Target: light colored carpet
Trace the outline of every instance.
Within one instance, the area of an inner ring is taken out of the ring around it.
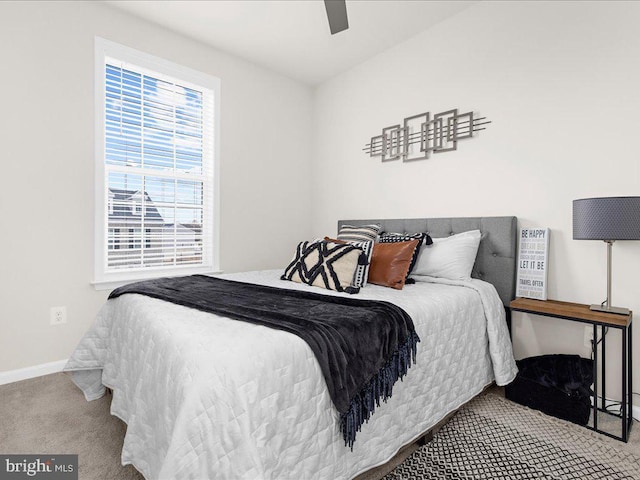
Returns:
[[[79,479],[142,480],[142,476],[132,466],[122,467],[120,463],[120,454],[126,427],[124,423],[109,413],[111,395],[88,403],[81,392],[66,374],[59,373],[0,386],[0,452],[7,454],[79,454]]]
[[[144,480],[132,466],[122,467],[120,463],[120,454],[126,426],[123,422],[109,413],[111,398],[110,394],[94,402],[87,402],[82,394],[67,375],[60,373],[0,386],[0,452],[7,454],[79,454],[79,479]],[[359,476],[358,480],[379,480],[419,448],[414,444],[406,447],[388,463]],[[640,426],[635,425],[631,432],[631,441],[627,444],[599,436],[603,441],[613,443],[617,448],[626,449],[640,456]],[[602,414],[598,419],[601,427],[607,416]],[[501,389],[492,389],[493,394],[501,394]],[[610,422],[618,425],[618,419],[611,417]]]

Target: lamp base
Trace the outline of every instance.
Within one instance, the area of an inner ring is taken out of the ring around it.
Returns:
[[[627,315],[630,313],[629,309],[621,307],[610,307],[605,305],[593,304],[590,306],[590,310],[623,315]]]

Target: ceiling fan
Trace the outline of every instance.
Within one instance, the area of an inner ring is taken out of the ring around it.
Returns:
[[[329,23],[331,34],[333,35],[349,28],[346,7],[346,0],[324,0],[325,7]]]

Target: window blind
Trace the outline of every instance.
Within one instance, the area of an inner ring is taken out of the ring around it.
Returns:
[[[104,272],[108,273],[212,265],[213,237],[214,107],[213,90],[110,58],[105,58],[104,69],[104,239]]]

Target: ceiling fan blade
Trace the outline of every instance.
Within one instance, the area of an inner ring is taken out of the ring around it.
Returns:
[[[326,10],[329,23],[330,29],[332,35],[347,29],[349,29],[346,6],[346,0],[324,0]]]

